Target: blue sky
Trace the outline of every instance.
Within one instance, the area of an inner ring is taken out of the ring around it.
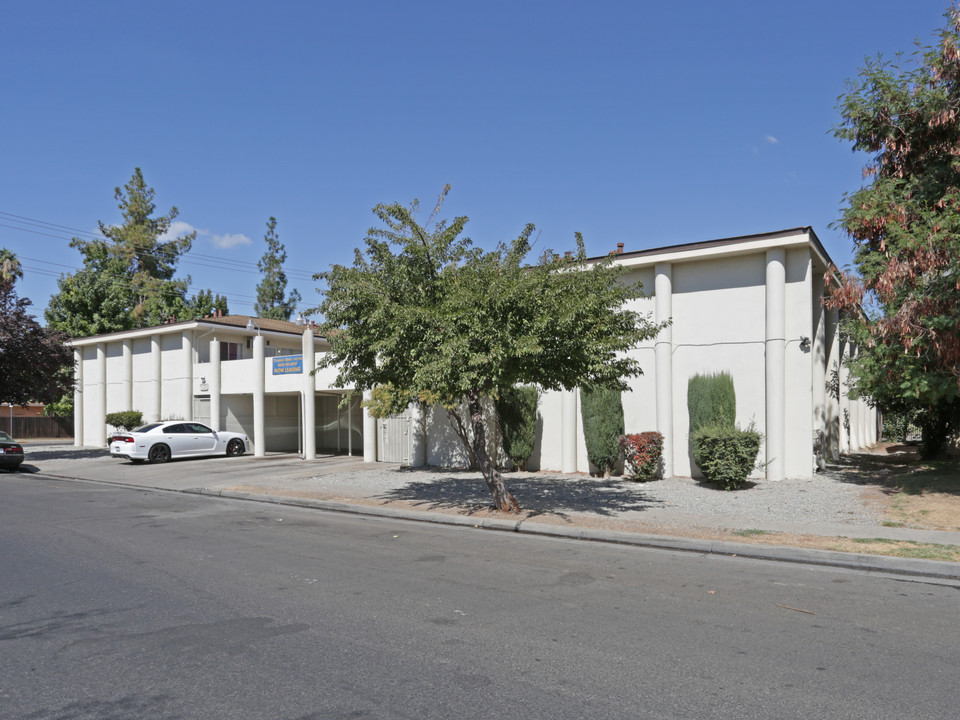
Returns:
[[[141,167],[161,213],[176,205],[183,224],[200,232],[191,254],[181,262],[179,276],[192,275],[192,286],[227,294],[232,313],[251,314],[266,221],[275,215],[291,281],[311,307],[320,301],[310,274],[351,260],[372,222],[375,203],[420,201],[426,216],[445,183],[453,185],[441,215],[469,215],[467,235],[484,248],[513,237],[530,221],[538,227],[538,248],[570,249],[576,230],[584,233],[590,255],[604,254],[623,241],[626,251],[811,225],[837,264],[850,263],[851,242],[828,225],[837,218],[844,193],[859,187],[864,159],[832,137],[837,97],[868,56],[914,50],[913,40],[931,41],[949,4],[940,0],[808,0],[804,3],[697,0],[682,2],[383,2],[88,2],[7,0],[0,21],[0,244],[21,256],[26,275],[18,288],[41,315],[59,275],[82,265],[68,238],[121,220],[112,192]]]

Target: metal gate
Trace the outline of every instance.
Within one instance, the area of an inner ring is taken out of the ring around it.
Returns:
[[[413,448],[413,418],[409,410],[401,414],[377,420],[377,459],[382,462],[389,462],[405,464],[410,464],[412,460]]]

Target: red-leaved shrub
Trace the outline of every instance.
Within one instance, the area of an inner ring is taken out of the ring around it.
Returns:
[[[650,431],[637,434],[627,434],[619,437],[619,443],[624,453],[625,461],[633,476],[639,480],[653,479],[659,476],[661,471],[661,460],[663,444],[663,437],[659,432]]]

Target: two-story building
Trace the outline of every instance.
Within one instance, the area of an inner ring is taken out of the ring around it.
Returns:
[[[840,336],[837,313],[823,309],[824,276],[832,264],[814,231],[804,228],[630,252],[616,251],[615,261],[629,268],[628,280],[639,280],[648,295],[635,300],[633,308],[669,325],[656,338],[632,350],[644,371],[623,395],[626,432],[658,431],[664,435],[664,468],[667,475],[691,475],[686,396],[688,380],[696,373],[731,372],[737,394],[737,421],[743,426],[752,423],[765,435],[758,474],[772,480],[813,476],[815,442],[831,457],[872,444],[878,437],[878,412],[847,392],[846,359],[857,351]],[[129,409],[142,410],[145,421],[174,418],[201,420],[216,429],[243,431],[252,438],[256,454],[291,451],[311,459],[319,452],[362,453],[366,461],[385,460],[417,465],[464,465],[467,459],[442,410],[413,408],[401,417],[375,421],[361,408],[358,396],[340,406],[346,389],[333,387],[336,372],[329,368],[310,374],[329,345],[309,325],[228,315],[72,340],[76,356],[76,445],[104,445],[107,437],[106,413]],[[588,472],[577,391],[547,392],[541,399],[537,446],[528,468],[565,472]]]

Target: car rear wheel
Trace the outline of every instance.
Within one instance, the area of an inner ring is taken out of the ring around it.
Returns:
[[[245,452],[244,443],[239,439],[233,439],[228,443],[226,451],[227,456],[231,456],[235,457],[240,456]]]
[[[166,463],[171,457],[171,452],[169,447],[163,443],[152,446],[148,454],[149,461],[152,463]]]

